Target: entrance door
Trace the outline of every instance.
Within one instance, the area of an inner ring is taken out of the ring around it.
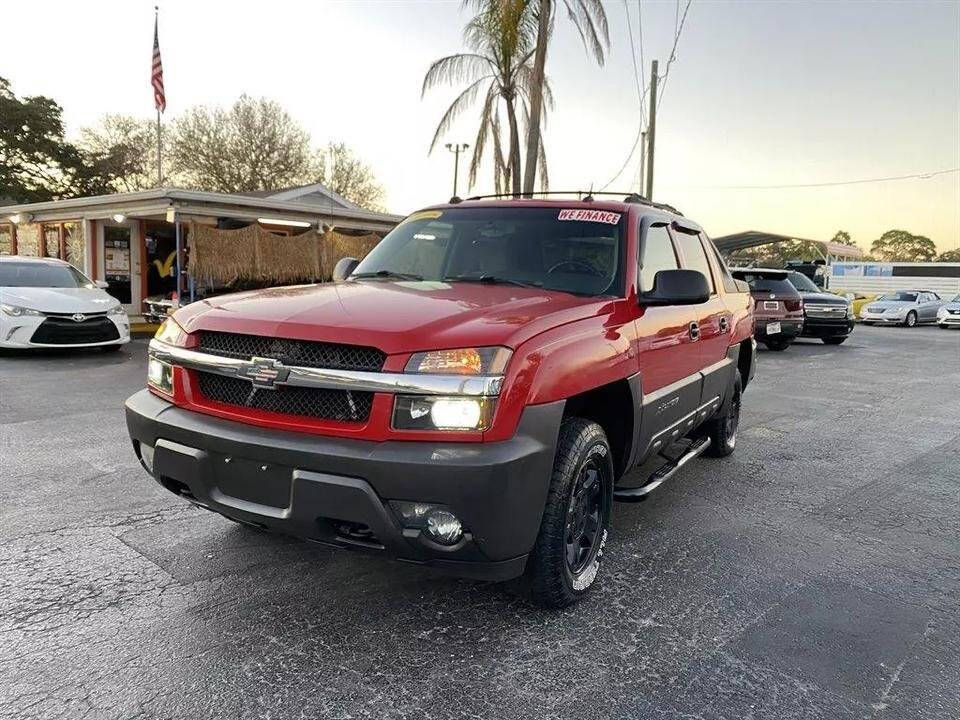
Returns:
[[[129,227],[117,226],[104,226],[104,277],[108,284],[107,292],[120,301],[123,305],[130,306],[132,302],[131,285],[131,232]]]

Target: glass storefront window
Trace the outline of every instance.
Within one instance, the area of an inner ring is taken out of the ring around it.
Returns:
[[[65,259],[78,269],[83,271],[85,266],[85,245],[82,224],[78,222],[64,222],[65,243],[67,256]]]
[[[60,245],[59,241],[60,237],[58,225],[44,225],[42,228],[43,235],[45,242],[46,257],[60,258]]]

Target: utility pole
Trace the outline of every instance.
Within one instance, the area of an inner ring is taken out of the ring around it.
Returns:
[[[470,146],[465,143],[459,144],[461,143],[454,144],[448,143],[444,146],[455,155],[453,185],[453,197],[457,196],[458,173],[459,157],[461,150],[465,151]]]
[[[650,91],[650,105],[648,127],[648,141],[649,145],[646,160],[647,164],[646,197],[649,201],[653,199],[654,155],[656,123],[656,109],[658,74],[658,61],[653,59],[652,64]]]
[[[645,170],[647,131],[643,131],[641,134],[641,152],[639,170],[638,175],[639,193],[642,197],[646,197],[644,182],[645,178],[644,174]]]

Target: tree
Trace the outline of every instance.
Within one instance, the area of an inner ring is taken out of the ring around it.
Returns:
[[[199,106],[192,108],[173,122],[170,133],[171,171],[181,177],[188,186],[196,189],[233,193],[260,191],[307,183],[316,167],[308,133],[277,103],[263,98],[257,100],[244,95],[229,110]]]
[[[111,179],[109,158],[100,154],[84,152],[65,140],[61,107],[52,99],[42,96],[18,98],[13,92],[8,81],[0,76],[0,197],[17,202],[33,202],[109,192]]]
[[[383,189],[378,183],[371,169],[344,144],[331,142],[324,150],[317,153],[316,160],[316,181],[348,200],[362,207],[379,210],[383,195]]]
[[[856,243],[852,240],[851,235],[846,231],[840,230],[835,233],[831,241],[831,242],[842,245],[856,247]]]
[[[157,154],[156,127],[151,120],[120,114],[108,114],[103,116],[98,127],[81,129],[80,146],[88,152],[98,154],[106,158],[106,162],[112,165],[113,189],[118,192],[140,191],[157,187]],[[161,184],[174,182],[167,172]],[[165,157],[168,166],[171,160]]]
[[[954,250],[943,251],[937,258],[937,262],[947,262],[960,263],[960,249],[952,249]]]
[[[541,123],[545,92],[545,67],[547,47],[552,32],[554,0],[540,0],[537,14],[538,26],[532,73],[530,81],[530,119],[527,136],[523,189],[525,195],[533,192],[537,171],[538,154],[541,146]],[[609,49],[609,32],[607,18],[601,0],[563,0],[569,18],[579,33],[583,42],[594,56],[598,64],[602,66],[605,58],[605,50]]]
[[[871,254],[886,262],[928,262],[933,260],[937,255],[935,243],[925,236],[918,236],[902,230],[889,230],[872,242],[871,249]]]
[[[478,11],[464,29],[464,42],[471,51],[443,57],[433,63],[423,78],[422,95],[440,84],[467,84],[466,88],[455,98],[439,122],[430,145],[431,153],[459,115],[475,103],[481,93],[484,99],[470,166],[468,185],[473,185],[489,141],[493,144],[494,174],[497,193],[509,187],[519,196],[521,185],[520,117],[529,117],[529,84],[532,77],[531,57],[536,28],[533,0],[465,0],[463,5],[475,7]],[[504,158],[501,130],[501,102],[505,113],[509,132],[507,159]],[[543,93],[549,104],[553,104],[549,84],[545,79]],[[543,153],[542,140],[536,152]],[[547,179],[545,172],[540,179],[545,183]]]

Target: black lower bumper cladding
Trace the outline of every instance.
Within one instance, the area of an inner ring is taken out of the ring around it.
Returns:
[[[126,400],[126,424],[140,459],[152,460],[150,472],[161,485],[195,503],[239,521],[324,544],[386,555],[395,559],[432,566],[462,576],[501,581],[521,574],[539,529],[563,410],[563,401],[526,408],[514,438],[499,443],[377,442],[264,429],[183,410],[143,390]],[[461,519],[466,533],[463,541],[449,548],[433,543],[418,531],[402,527],[388,504],[392,500],[443,504]]]

